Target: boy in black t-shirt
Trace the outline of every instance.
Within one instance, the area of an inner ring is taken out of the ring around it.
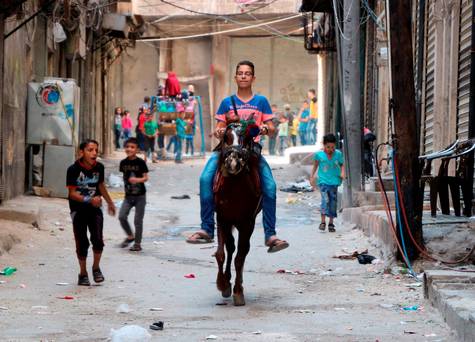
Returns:
[[[146,199],[146,191],[144,183],[148,180],[148,169],[145,161],[137,156],[138,148],[138,140],[135,138],[129,138],[125,144],[125,150],[127,157],[120,162],[120,170],[123,174],[125,193],[125,197],[119,212],[119,219],[122,227],[127,235],[126,239],[122,242],[121,247],[126,248],[130,243],[135,242],[129,251],[142,251],[141,244],[143,228],[143,219],[145,211]],[[132,231],[128,219],[129,211],[135,206],[135,215],[134,219],[135,231],[135,237]]]
[[[78,285],[90,286],[90,283],[86,267],[86,262],[89,245],[87,230],[89,229],[91,242],[93,247],[94,257],[92,269],[93,277],[95,282],[99,283],[104,281],[104,277],[100,269],[100,262],[104,245],[103,238],[103,216],[101,208],[103,196],[107,202],[109,215],[115,215],[115,207],[113,202],[108,193],[104,184],[104,165],[96,161],[98,153],[98,142],[94,140],[86,140],[79,145],[80,158],[72,165],[67,170],[67,185],[69,192],[68,196],[71,215],[76,246],[76,252],[80,267],[80,272],[78,276]]]

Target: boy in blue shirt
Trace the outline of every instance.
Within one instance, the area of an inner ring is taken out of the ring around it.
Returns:
[[[178,116],[175,122],[176,124],[176,150],[175,163],[183,163],[182,160],[182,151],[183,141],[185,137],[187,124],[184,120],[184,111],[180,111],[182,112],[179,112]]]
[[[308,144],[307,138],[308,134],[308,124],[310,119],[309,117],[310,113],[308,101],[304,101],[299,114],[299,125],[298,129],[300,138],[301,145],[303,146]]]
[[[268,101],[264,96],[253,93],[252,86],[255,80],[254,65],[251,61],[240,61],[236,67],[235,80],[238,88],[237,93],[226,98],[222,101],[215,116],[217,121],[215,134],[216,138],[222,138],[226,130],[226,117],[233,117],[236,113],[243,120],[254,120],[261,130],[261,135],[273,134],[275,128],[272,121],[274,117]],[[289,247],[289,242],[277,238],[275,229],[276,221],[276,186],[271,169],[264,157],[259,156],[259,171],[262,190],[262,205],[265,242],[269,253],[277,252]],[[187,239],[187,243],[209,243],[213,241],[215,227],[214,216],[214,204],[213,183],[218,164],[219,154],[215,152],[210,157],[200,177],[201,230],[193,234]],[[255,142],[259,142],[261,136],[255,137]]]
[[[318,168],[318,184],[321,194],[321,223],[318,228],[323,231],[326,229],[326,216],[329,216],[328,232],[335,232],[335,227],[333,221],[336,216],[337,218],[337,190],[345,177],[344,160],[342,152],[336,149],[336,138],[334,134],[328,134],[323,137],[323,150],[316,152],[314,158],[314,165],[310,177],[310,182],[315,189],[315,174]]]

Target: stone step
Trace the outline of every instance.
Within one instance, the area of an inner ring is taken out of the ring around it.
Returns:
[[[467,342],[471,342],[475,341],[475,273],[440,270],[426,270],[424,277],[424,295],[441,313],[448,325],[456,331],[460,341]]]

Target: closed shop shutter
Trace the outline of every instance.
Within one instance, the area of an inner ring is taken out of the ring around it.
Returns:
[[[459,41],[458,81],[457,115],[457,139],[462,140],[468,139],[469,115],[470,83],[471,53],[471,30],[472,12],[473,0],[461,0],[460,28]]]
[[[434,152],[433,142],[434,136],[434,101],[435,79],[435,70],[436,38],[435,34],[434,1],[428,1],[426,11],[427,15],[426,20],[426,49],[425,53],[426,57],[425,74],[424,105],[424,154]]]

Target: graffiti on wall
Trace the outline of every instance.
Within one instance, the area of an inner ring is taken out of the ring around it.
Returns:
[[[297,86],[293,83],[290,83],[280,89],[280,93],[281,101],[285,103],[299,103],[305,99],[306,99],[306,97],[307,89],[302,87]]]

